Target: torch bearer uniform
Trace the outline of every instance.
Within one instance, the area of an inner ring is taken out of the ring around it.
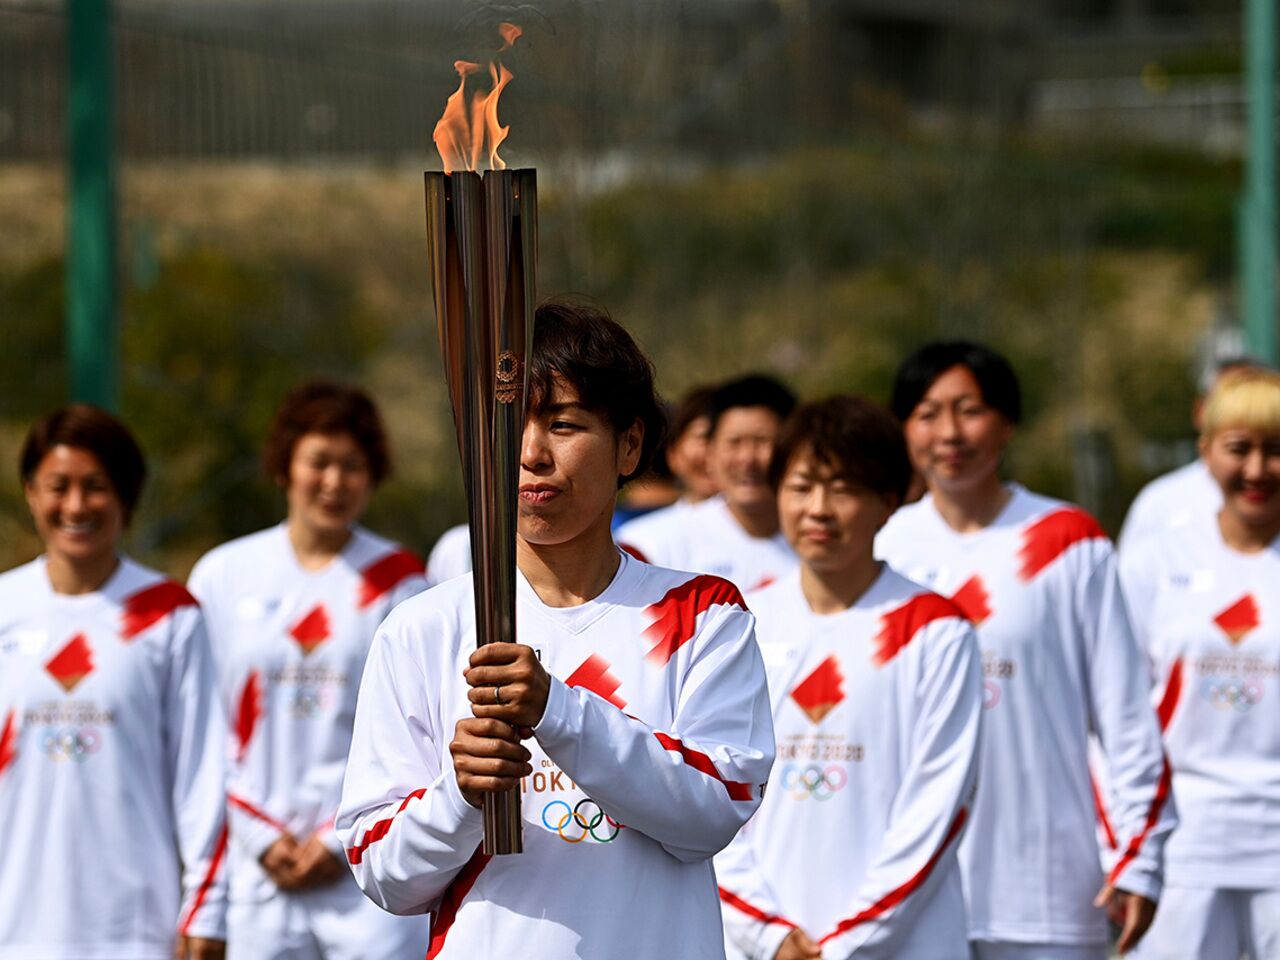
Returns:
[[[832,958],[898,958],[902,960],[969,960],[957,847],[971,809],[978,762],[982,693],[981,660],[971,626],[956,606],[886,568],[852,608],[832,615],[815,615],[802,594],[798,572],[749,597],[768,674],[778,756],[761,809],[716,862],[727,937],[749,960],[771,960],[792,927],[799,926]]]
[[[432,549],[428,557],[426,573],[427,586],[433,586],[471,571],[472,567],[469,527],[466,523],[449,528],[443,533]]]
[[[1131,631],[1109,540],[1096,522],[1082,509],[1011,486],[1011,501],[988,527],[969,534],[956,533],[941,517],[930,496],[895,513],[877,540],[877,553],[911,578],[949,597],[974,621],[983,655],[985,727],[978,796],[960,855],[972,939],[994,956],[993,943],[1087,947],[1080,955],[1102,956],[1107,933],[1105,916],[1091,904],[1104,882],[1095,831],[1096,813],[1087,755],[1090,731],[1098,736],[1111,794],[1111,823],[1120,852],[1105,880],[1123,890],[1156,899],[1161,891],[1163,843],[1176,821],[1170,799],[1170,776],[1150,700],[1150,673]]]
[[[1153,533],[1186,528],[1198,518],[1215,514],[1222,504],[1221,491],[1201,458],[1155,479],[1141,489],[1131,505],[1118,540],[1118,552],[1122,555]]]
[[[424,588],[421,560],[396,545],[357,526],[340,556],[318,572],[301,568],[282,524],[217,547],[198,562],[189,583],[205,609],[231,730],[228,802],[230,838],[229,960],[257,957],[333,957],[357,960],[420,958],[427,939],[426,924],[387,915],[369,904],[349,877],[316,889],[293,892],[279,890],[260,864],[260,856],[287,831],[301,842],[316,832],[337,857],[345,857],[333,829],[363,664],[376,627],[396,603]]]
[[[751,617],[737,589],[723,579],[658,569],[621,554],[619,571],[600,597],[575,607],[554,609],[543,604],[522,576],[518,576],[517,637],[536,651],[552,679],[545,713],[528,742],[533,772],[523,783],[524,853],[490,858],[481,853],[482,815],[460,793],[448,748],[458,721],[472,715],[462,674],[476,643],[471,581],[460,577],[398,606],[379,631],[365,672],[337,827],[358,881],[372,899],[398,914],[434,913],[429,958],[521,957],[650,960],[722,958],[724,942],[712,860],[757,808],[775,753],[767,689]]]
[[[224,721],[217,697],[214,671],[200,610],[183,587],[125,558],[98,592],[65,596],[52,590],[43,557],[0,576],[0,818],[6,836],[0,851],[0,958],[10,960],[170,960],[176,935],[223,939],[225,927]]]
[[[780,579],[796,567],[797,558],[781,532],[767,538],[753,537],[747,533],[733,516],[722,496],[715,496],[699,503],[680,508],[669,508],[661,519],[642,517],[622,525],[614,535],[618,544],[647,562],[668,568],[710,574],[725,578],[744,591],[759,589]]]
[[[1123,558],[1122,574],[1137,632],[1157,670],[1157,702],[1172,766],[1181,823],[1166,848],[1166,890],[1153,926],[1138,950],[1143,958],[1267,958],[1280,956],[1280,539],[1256,555],[1239,553],[1224,544],[1214,515],[1207,510],[1186,528],[1149,537]]]

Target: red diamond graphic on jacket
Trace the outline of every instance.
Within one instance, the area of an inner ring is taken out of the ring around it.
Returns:
[[[1213,622],[1221,628],[1230,642],[1234,645],[1239,644],[1245,636],[1260,624],[1260,615],[1256,602],[1251,594],[1246,594],[1235,603],[1217,615]]]
[[[331,636],[331,628],[330,619],[324,604],[318,604],[290,629],[290,634],[303,650],[304,655],[308,655],[319,645]]]
[[[621,710],[625,709],[626,701],[616,695],[622,682],[611,672],[609,663],[600,656],[592,654],[564,681],[569,688],[578,687],[594,693]]]
[[[65,692],[70,693],[94,669],[93,652],[84,633],[78,633],[50,660],[46,663],[45,667],[49,674],[61,685]]]
[[[845,698],[842,686],[844,678],[836,658],[833,654],[816,667],[791,693],[791,698],[815,725],[819,723]]]
[[[950,599],[964,614],[974,626],[978,626],[991,616],[990,596],[981,577],[975,574],[966,581]]]

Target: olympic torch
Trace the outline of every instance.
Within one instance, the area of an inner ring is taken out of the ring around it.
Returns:
[[[533,169],[507,170],[495,151],[507,130],[496,126],[496,96],[512,75],[494,61],[494,90],[469,111],[464,108],[466,78],[478,68],[473,64],[457,64],[463,81],[436,130],[435,138],[445,164],[445,172],[425,172],[428,250],[439,339],[458,441],[468,505],[478,645],[515,641],[517,503],[519,459],[527,392],[526,370],[533,323],[537,254],[536,174]],[[518,854],[522,849],[522,819],[518,789],[484,796],[484,854]],[[481,138],[477,124],[489,139],[489,171],[475,173]],[[520,31],[504,24],[505,51]],[[460,144],[474,144],[469,155]]]

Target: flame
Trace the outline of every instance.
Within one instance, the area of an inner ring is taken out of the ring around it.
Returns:
[[[499,124],[497,109],[501,92],[513,78],[513,74],[495,57],[488,65],[492,86],[487,95],[473,92],[468,103],[467,80],[482,70],[481,64],[460,60],[453,64],[461,80],[457,88],[447,101],[445,109],[434,130],[433,138],[442,159],[445,174],[449,174],[459,169],[474,171],[478,169],[487,144],[489,169],[502,170],[507,166],[498,154],[498,148],[507,137],[510,127]],[[497,54],[508,51],[523,32],[519,26],[505,22],[498,27],[504,41]]]

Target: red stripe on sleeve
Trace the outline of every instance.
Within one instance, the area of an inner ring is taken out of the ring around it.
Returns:
[[[361,582],[357,606],[361,609],[366,608],[397,587],[402,581],[411,576],[425,574],[425,566],[423,561],[411,551],[400,549],[384,556],[367,567],[361,573]]]
[[[915,596],[901,606],[881,616],[881,628],[874,641],[876,648],[871,659],[877,666],[881,666],[893,659],[926,626],[935,620],[947,618],[968,619],[960,608],[952,601],[933,593],[923,593]]]
[[[687,747],[683,742],[659,731],[655,731],[655,736],[666,750],[679,753],[684,762],[695,769],[721,782],[725,787],[731,799],[737,801],[751,801],[753,797],[751,784],[726,780],[718,771],[710,757],[705,754]]]
[[[125,600],[122,615],[121,638],[125,640],[132,639],[181,607],[197,605],[196,599],[181,585],[172,581],[163,581],[133,594]]]
[[[1108,816],[1098,783],[1091,773],[1090,784],[1098,823],[1102,829],[1109,849],[1114,850],[1118,849],[1118,843]]]
[[[1179,657],[1171,667],[1162,697],[1157,710],[1159,725],[1162,732],[1167,730],[1179,703],[1182,686],[1182,673],[1183,661]]]
[[[1117,886],[1122,873],[1137,856],[1143,844],[1159,820],[1162,811],[1171,790],[1171,770],[1167,757],[1164,757],[1161,776],[1145,823],[1141,832],[1131,840],[1124,853],[1111,872],[1108,878],[1108,885]]]
[[[412,800],[420,798],[426,793],[426,788],[419,788],[411,793],[405,798],[392,816],[375,822],[372,827],[367,830],[358,845],[346,851],[349,864],[356,865],[362,862],[364,852],[374,843],[385,837],[390,830],[396,816],[403,812]]]
[[[754,919],[767,924],[780,924],[792,928],[797,927],[795,923],[781,916],[770,914],[756,907],[725,888],[721,886],[718,889],[720,900]]]
[[[17,758],[17,718],[16,710],[10,710],[6,718],[3,730],[0,730],[0,774]]]
[[[179,935],[184,936],[189,935],[189,930],[215,881],[225,853],[228,840],[228,828],[225,822],[219,834],[207,872],[197,891],[188,914],[179,927]]]
[[[1052,563],[1074,544],[1088,540],[1107,539],[1106,533],[1092,516],[1077,507],[1066,507],[1051,512],[1026,528],[1018,555],[1022,564],[1018,576],[1024,581],[1030,581]]]
[[[961,807],[940,846],[921,869],[905,883],[892,891],[853,917],[840,921],[834,930],[817,941],[820,946],[863,923],[877,918],[900,904],[924,884],[951,843],[959,836],[968,816],[967,808]]]
[[[237,762],[243,761],[259,720],[262,715],[262,696],[257,671],[250,671],[243,688],[238,706],[234,731],[237,743]]]
[[[665,666],[682,645],[694,638],[697,617],[716,605],[731,605],[745,611],[747,607],[739,589],[728,581],[712,575],[699,575],[672,589],[660,600],[647,608],[646,613],[653,620],[643,635],[655,644],[645,656],[655,666]]]
[[[238,808],[253,817],[267,824],[283,834],[289,832],[285,824],[246,799],[233,794],[227,794],[227,800],[229,804]]]
[[[446,937],[454,922],[462,902],[473,887],[485,867],[492,858],[482,853],[478,846],[474,854],[446,889],[439,908],[432,917],[430,945],[425,960],[434,960],[440,953],[444,946]]]

